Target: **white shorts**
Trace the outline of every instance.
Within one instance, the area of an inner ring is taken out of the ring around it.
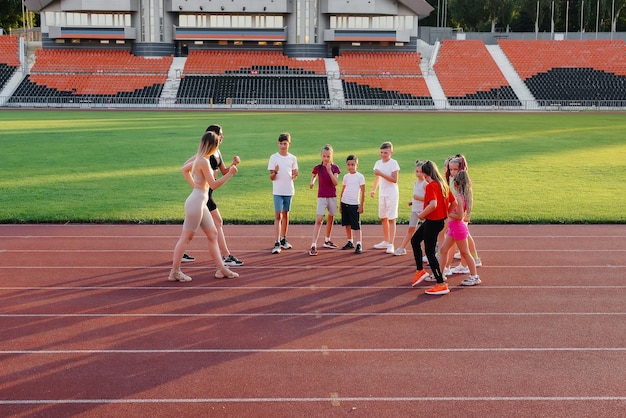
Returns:
[[[393,197],[379,196],[379,205],[378,210],[379,214],[379,218],[384,219],[388,219],[393,220],[397,219],[398,215],[398,197]]]
[[[316,215],[324,215],[328,209],[328,215],[335,217],[337,210],[337,197],[326,198],[322,198],[318,197],[317,204],[317,210]]]

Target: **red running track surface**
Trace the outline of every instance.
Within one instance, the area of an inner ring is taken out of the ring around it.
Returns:
[[[483,284],[469,288],[459,286],[465,274],[449,277],[451,293],[442,297],[423,294],[427,283],[413,289],[410,284],[415,268],[412,255],[397,257],[371,247],[381,239],[381,226],[364,225],[364,254],[320,248],[318,257],[307,256],[313,226],[292,225],[288,237],[294,248],[272,256],[273,226],[224,226],[231,251],[245,262],[238,279],[217,280],[203,234],[196,235],[188,251],[198,259],[182,267],[194,280],[189,283],[167,282],[172,252],[181,227],[177,225],[0,225],[0,416],[159,416],[298,417],[329,416],[378,417],[423,416],[478,417],[622,417],[626,404],[626,225],[471,225],[484,266],[478,269]],[[344,230],[336,225],[332,239],[341,246],[345,243]],[[407,228],[398,226],[398,244]]]

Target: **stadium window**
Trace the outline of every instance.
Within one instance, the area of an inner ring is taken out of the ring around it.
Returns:
[[[360,42],[354,42],[350,45],[357,47],[361,46]]]
[[[44,21],[47,26],[57,26],[55,21],[54,18],[55,14],[51,12],[44,12],[43,14],[45,21]]]
[[[194,44],[197,45],[201,45],[205,42],[196,40],[195,42],[194,40]]]
[[[74,44],[80,44],[80,39],[73,38],[72,40],[71,38],[71,43]]]
[[[100,43],[103,44],[109,44],[109,40],[100,40]]]
[[[243,41],[239,40],[237,40],[232,43],[235,45],[243,45]]]

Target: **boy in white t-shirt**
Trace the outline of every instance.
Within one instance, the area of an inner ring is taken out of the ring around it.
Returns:
[[[357,171],[358,165],[358,158],[354,155],[349,155],[346,160],[348,173],[343,176],[340,204],[340,209],[342,216],[342,226],[345,227],[348,240],[341,250],[355,249],[356,254],[362,253],[362,233],[360,220],[360,216],[363,212],[364,199],[365,195],[365,179],[363,175]],[[358,240],[355,247],[353,240],[354,231],[358,231]]]
[[[289,214],[292,198],[295,192],[294,181],[298,175],[298,169],[297,158],[288,151],[291,144],[291,137],[289,133],[281,133],[278,138],[279,152],[270,156],[268,167],[273,187],[273,193],[275,212],[275,217],[274,222],[276,234],[276,240],[271,254],[281,253],[281,249],[289,249],[293,246],[288,242],[286,238],[289,222]]]
[[[392,159],[393,150],[393,146],[391,142],[384,142],[380,147],[380,153],[381,159],[376,162],[374,168],[375,180],[370,196],[375,198],[376,190],[379,187],[379,206],[378,210],[382,225],[384,238],[382,242],[374,245],[375,249],[385,249],[387,254],[394,254],[394,243],[396,231],[396,220],[398,216],[399,191],[398,184],[398,175],[400,168],[396,160]]]

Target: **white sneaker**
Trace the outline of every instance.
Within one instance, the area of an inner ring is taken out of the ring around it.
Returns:
[[[423,263],[428,264],[429,264],[428,259],[428,257],[424,255],[422,258]]]
[[[389,243],[385,241],[381,241],[381,242],[374,245],[373,244],[373,248],[378,249],[384,249],[386,250],[390,244],[391,243]]]
[[[476,267],[481,267],[482,265],[481,259],[479,258],[478,258],[474,260],[475,262]]]
[[[448,276],[453,274],[450,268],[446,267],[445,266],[443,273],[441,273],[445,276]]]
[[[465,286],[472,286],[477,285],[481,283],[481,281],[478,275],[474,276],[470,276],[463,280],[461,284]]]
[[[192,281],[192,278],[183,273],[181,270],[177,270],[171,269],[171,270],[168,277],[168,281],[172,281],[187,282]]]
[[[451,269],[451,273],[454,274],[469,274],[470,272],[469,267],[461,264],[460,264],[455,267]]]
[[[407,253],[406,249],[403,247],[399,247],[395,250],[394,254],[395,256],[399,256],[406,255]]]
[[[394,246],[391,244],[389,244],[386,250],[386,253],[389,254],[394,254],[395,252]]]
[[[454,259],[461,259],[461,254],[458,250],[454,255]]]
[[[436,282],[436,280],[435,276],[431,274],[429,277],[425,278],[424,281],[431,282]],[[444,274],[443,277],[444,281],[447,281],[447,278]]]

